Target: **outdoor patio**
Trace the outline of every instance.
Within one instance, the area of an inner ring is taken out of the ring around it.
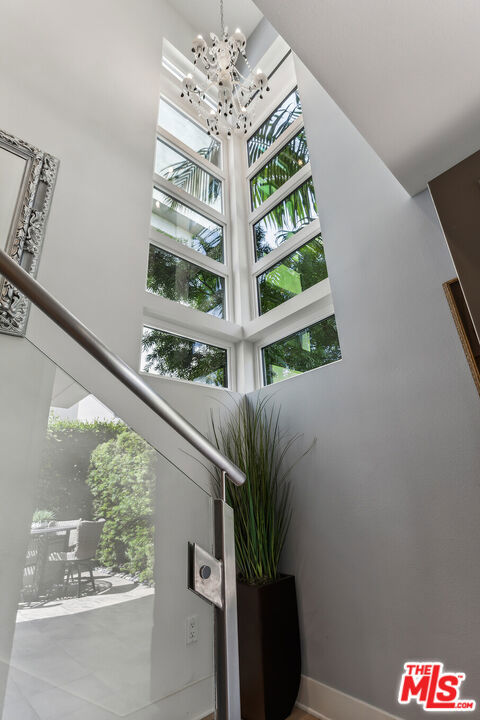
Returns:
[[[120,576],[96,571],[94,576],[97,589],[96,594],[85,594],[81,597],[67,597],[19,607],[4,710],[2,720],[112,720],[119,716],[145,720],[152,720],[155,716],[155,708],[151,704],[150,680],[151,640],[153,613],[154,589]]]

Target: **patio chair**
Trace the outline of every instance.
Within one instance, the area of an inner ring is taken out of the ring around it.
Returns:
[[[77,576],[77,597],[81,597],[81,588],[82,574],[85,570],[89,572],[89,579],[92,585],[94,594],[96,589],[93,573],[96,553],[103,529],[105,521],[103,518],[96,521],[86,521],[82,520],[78,525],[77,532],[78,533],[76,545],[74,550],[69,552],[58,552],[52,553],[49,557],[49,561],[54,562],[65,562],[64,595],[66,593],[70,579],[74,581],[74,573],[76,570]]]

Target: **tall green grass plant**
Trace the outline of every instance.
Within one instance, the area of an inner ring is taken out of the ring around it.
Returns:
[[[310,448],[291,464],[287,463],[289,451],[301,436],[288,436],[280,429],[280,412],[271,402],[270,398],[258,399],[254,402],[245,397],[236,404],[235,408],[219,418],[212,415],[212,432],[215,445],[246,474],[246,483],[239,488],[227,482],[226,499],[235,512],[235,537],[237,572],[241,580],[250,584],[265,584],[279,578],[279,565],[281,553],[284,546],[292,514],[291,493],[288,477],[295,464],[308,452]]]

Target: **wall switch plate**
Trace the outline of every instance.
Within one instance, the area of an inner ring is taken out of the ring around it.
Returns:
[[[198,641],[198,615],[193,615],[186,618],[186,644],[188,645],[194,643]]]

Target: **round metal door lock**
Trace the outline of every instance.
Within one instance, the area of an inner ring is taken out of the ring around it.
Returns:
[[[200,576],[203,580],[208,580],[211,575],[211,567],[207,565],[202,565],[200,568],[199,572]]]

